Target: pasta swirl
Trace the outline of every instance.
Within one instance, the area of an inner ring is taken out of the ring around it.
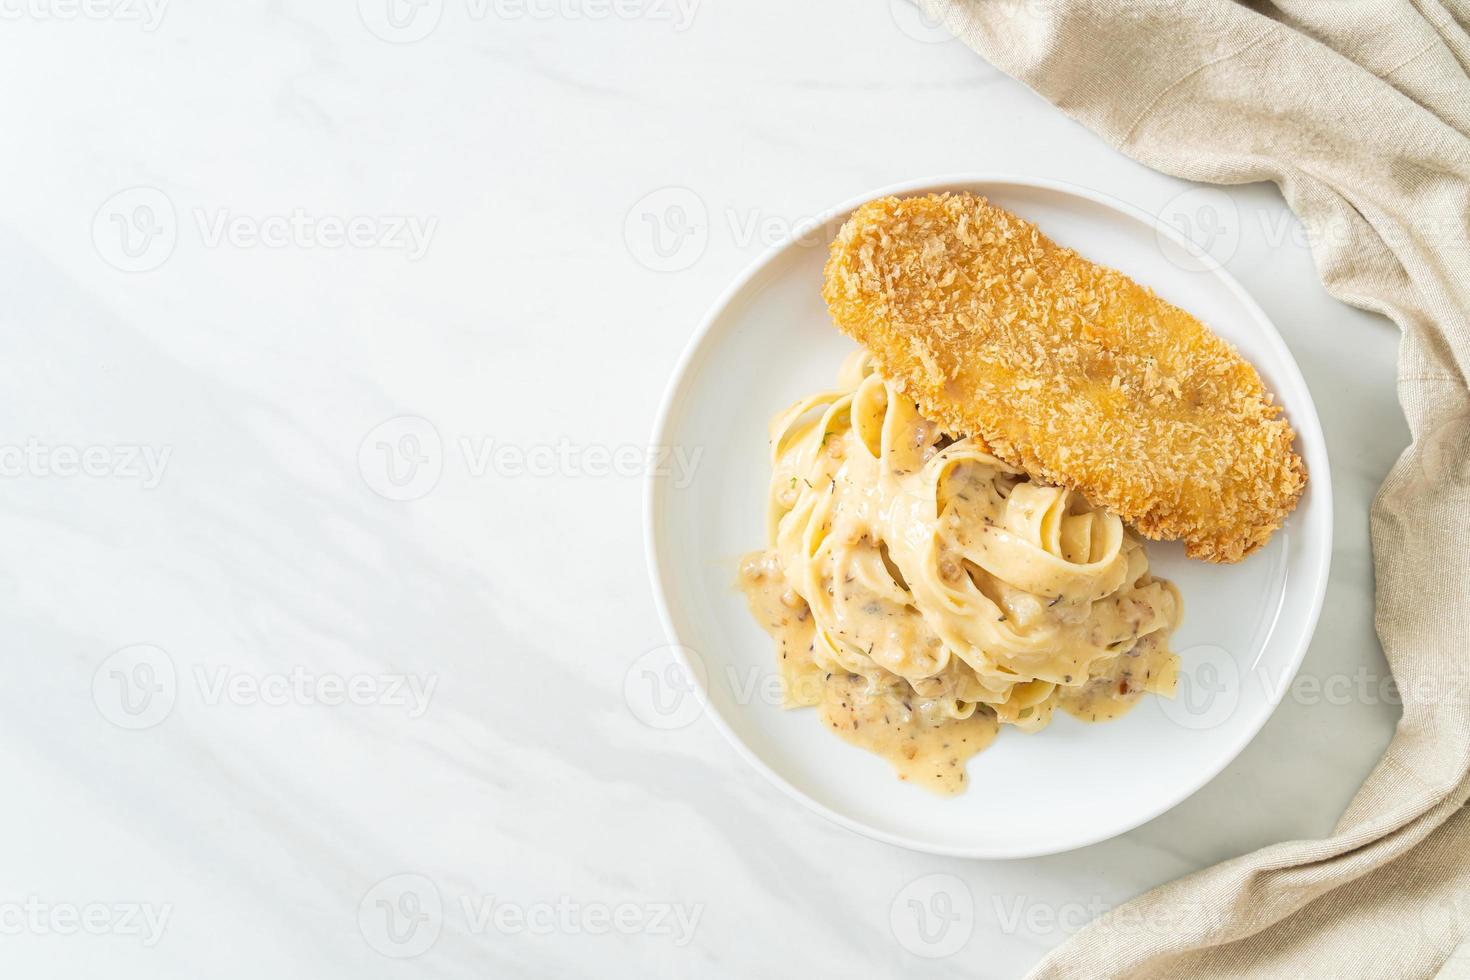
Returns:
[[[786,705],[820,705],[829,728],[893,761],[903,777],[949,793],[963,788],[965,760],[990,742],[999,723],[1035,732],[1049,722],[1057,706],[1089,721],[1117,717],[1147,691],[1171,694],[1178,665],[1166,642],[1180,615],[1180,601],[1171,584],[1151,577],[1142,542],[1117,517],[1065,489],[1042,485],[988,453],[982,440],[944,434],[859,351],[844,363],[837,388],[802,399],[771,421],[767,548],[742,562],[741,579],[754,614],[777,641]]]

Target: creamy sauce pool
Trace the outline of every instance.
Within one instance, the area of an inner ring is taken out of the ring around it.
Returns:
[[[932,699],[924,699],[903,678],[879,678],[872,682],[861,674],[827,671],[813,661],[813,627],[809,607],[786,586],[775,554],[763,552],[748,556],[741,564],[740,582],[754,615],[776,642],[785,708],[817,705],[824,724],[840,737],[891,762],[902,780],[911,780],[942,792],[954,793],[964,789],[966,761],[994,741],[999,724],[993,712],[979,711],[967,719],[946,717]]]

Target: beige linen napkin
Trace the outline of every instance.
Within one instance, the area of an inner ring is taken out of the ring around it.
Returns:
[[[1142,163],[1180,177],[1220,184],[1273,180],[1311,233],[1314,256],[1327,289],[1346,303],[1383,313],[1402,328],[1398,391],[1414,440],[1387,478],[1371,510],[1377,629],[1404,700],[1402,721],[1389,749],[1327,839],[1287,842],[1223,863],[1148,893],[1086,928],[1042,962],[1036,977],[1470,977],[1470,944],[1455,954],[1470,924],[1470,821],[1461,809],[1470,792],[1470,711],[1466,680],[1470,651],[1470,184],[1470,0],[1111,0],[919,0],[967,44]]]

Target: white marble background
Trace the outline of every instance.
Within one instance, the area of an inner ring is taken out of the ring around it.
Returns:
[[[1077,181],[1168,216],[1201,213],[1185,185],[1136,166],[910,13],[901,1],[485,0],[0,0],[1,155],[0,240],[0,595],[9,677],[0,690],[0,973],[14,977],[600,977],[1017,976],[1087,917],[1171,878],[1278,839],[1324,834],[1388,740],[1398,711],[1376,686],[1385,670],[1372,630],[1367,505],[1407,436],[1393,398],[1394,328],[1325,296],[1300,231],[1272,187],[1235,187],[1205,210],[1230,267],[1278,323],[1314,391],[1332,452],[1338,548],[1320,630],[1297,686],[1253,745],[1207,789],[1123,839],[1047,859],[995,863],[936,858],[866,841],[812,816],[748,770],[708,721],[668,733],[641,725],[621,694],[629,665],[661,643],[641,548],[641,453],[668,373],[707,304],[770,237],[867,188],[934,173],[991,169]],[[963,880],[975,907],[938,948],[895,934],[889,914],[910,882],[937,873]],[[666,187],[690,191],[708,217],[703,239],[678,238]]]

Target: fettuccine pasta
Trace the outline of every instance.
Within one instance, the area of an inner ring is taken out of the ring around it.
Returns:
[[[768,547],[742,561],[740,577],[755,616],[776,641],[786,706],[819,705],[823,721],[843,738],[888,758],[902,777],[950,794],[964,788],[966,761],[993,739],[1000,723],[1033,732],[1047,725],[1056,706],[1086,720],[1106,720],[1126,712],[1145,691],[1172,695],[1178,666],[1167,639],[1179,620],[1181,602],[1171,583],[1151,577],[1143,544],[1119,519],[1068,490],[1039,484],[988,453],[982,441],[946,435],[878,372],[861,350],[845,362],[837,388],[801,400],[772,420]]]

